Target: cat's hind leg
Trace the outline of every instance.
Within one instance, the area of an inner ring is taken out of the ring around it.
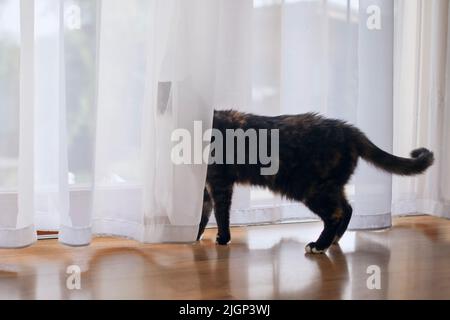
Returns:
[[[315,190],[314,194],[306,198],[304,202],[308,208],[316,214],[323,220],[324,228],[317,240],[308,244],[305,248],[305,252],[314,254],[319,253],[325,253],[335,239],[339,228],[344,219],[344,210],[342,200],[342,194],[341,190],[337,190],[334,188],[323,189]]]
[[[197,241],[199,241],[200,240],[209,221],[211,214],[213,206],[212,200],[206,188],[204,190],[203,204],[201,220],[199,225],[199,229],[197,237]]]
[[[210,196],[212,197],[214,205],[214,212],[216,220],[218,227],[218,234],[216,239],[216,243],[220,245],[225,245],[229,243],[231,239],[230,228],[230,211],[232,198],[233,188],[233,184],[210,184]]]
[[[344,195],[342,198],[342,203],[343,213],[344,215],[342,220],[337,230],[336,235],[333,241],[333,244],[338,244],[339,241],[342,237],[346,231],[350,222],[352,215],[352,208],[345,197]]]

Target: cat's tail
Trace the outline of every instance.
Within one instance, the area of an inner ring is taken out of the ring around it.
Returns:
[[[432,152],[424,148],[415,149],[410,153],[411,158],[398,157],[384,151],[378,147],[367,138],[367,136],[358,130],[356,139],[357,141],[357,148],[360,156],[365,160],[379,168],[388,172],[399,175],[404,175],[406,176],[420,174],[433,164],[434,160],[434,156]]]

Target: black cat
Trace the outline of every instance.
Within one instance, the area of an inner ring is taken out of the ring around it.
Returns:
[[[198,235],[198,240],[203,233],[213,208],[218,226],[217,244],[226,245],[230,240],[229,216],[234,183],[265,187],[289,199],[303,202],[306,206],[323,220],[324,228],[317,241],[309,243],[305,249],[308,253],[324,253],[332,243],[337,243],[346,230],[352,215],[352,209],[345,196],[344,187],[353,173],[360,157],[383,170],[397,175],[413,175],[423,173],[434,161],[433,153],[423,148],[412,151],[411,158],[397,157],[382,150],[375,145],[357,128],[343,121],[325,118],[316,114],[285,115],[272,117],[260,116],[230,110],[214,112],[213,128],[219,130],[224,138],[223,149],[211,151],[213,156],[216,151],[226,155],[227,129],[257,129],[278,129],[279,139],[279,157],[277,173],[272,175],[261,175],[261,168],[267,166],[259,161],[255,164],[229,164],[215,163],[209,164],[204,195],[204,205]],[[246,138],[245,147],[246,152],[255,146]],[[267,139],[269,151],[274,149],[269,138]],[[263,138],[258,134],[258,142]],[[249,160],[250,156],[246,154],[245,159]]]

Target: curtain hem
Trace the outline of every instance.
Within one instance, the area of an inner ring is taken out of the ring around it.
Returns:
[[[92,232],[95,236],[117,236],[132,239],[144,243],[190,243],[195,242],[198,231],[198,225],[166,225],[162,224],[156,225],[144,225],[136,222],[112,219],[94,219],[93,223]]]
[[[34,225],[30,225],[26,227],[19,229],[0,229],[0,248],[19,248],[26,247],[31,245],[37,241],[37,236]]]
[[[105,237],[107,236],[125,238],[138,241],[144,243],[195,243],[198,232],[198,226],[184,225],[145,225],[131,221],[111,219],[94,219],[92,226],[86,227],[78,227],[60,226],[59,242],[65,245],[72,246],[85,246],[90,244],[93,237]]]
[[[354,231],[363,230],[373,230],[384,229],[392,227],[391,213],[383,213],[385,214],[363,215],[359,215],[353,214],[349,226],[348,230]]]
[[[450,219],[450,203],[447,203],[430,199],[411,199],[409,200],[405,200],[395,201],[392,207],[394,216],[395,215],[420,214],[426,214],[430,215]]]
[[[271,223],[277,223],[298,221],[300,222],[320,219],[319,217],[311,212],[303,205],[299,203],[288,203],[286,204],[279,204],[272,206],[258,206],[246,209],[232,209],[230,213],[230,223],[232,226],[257,225]],[[217,225],[214,217],[212,215],[209,225]]]
[[[72,227],[61,225],[59,235],[59,242],[66,245],[71,246],[85,246],[90,244],[92,237],[92,227]]]

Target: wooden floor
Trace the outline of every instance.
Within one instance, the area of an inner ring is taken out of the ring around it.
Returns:
[[[180,244],[146,245],[124,239],[97,238],[90,247],[73,248],[60,245],[54,240],[44,240],[29,248],[14,250],[0,250],[0,299],[7,299],[450,299],[450,221],[426,216],[395,219],[392,230],[373,232],[348,232],[342,240],[340,247],[334,247],[325,255],[312,256],[304,254],[304,245],[319,235],[321,223],[310,223],[238,228],[232,229],[233,243],[227,247],[216,246],[213,241],[215,230],[208,230],[205,240],[197,244]],[[68,290],[66,286],[67,276],[66,272],[69,265],[78,265],[81,269],[81,290]],[[377,265],[381,270],[380,289],[367,289],[367,267]]]

